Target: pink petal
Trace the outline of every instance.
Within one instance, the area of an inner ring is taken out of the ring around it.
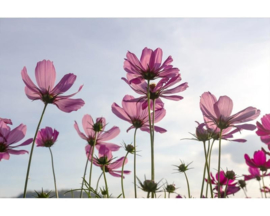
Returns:
[[[183,97],[181,96],[171,95],[173,96],[164,96],[163,94],[159,96],[170,100],[178,101],[183,99]]]
[[[220,115],[221,116],[225,118],[226,118],[230,117],[232,110],[233,106],[233,102],[229,97],[225,96],[221,96],[218,101],[214,104],[214,110],[217,117],[217,119]]]
[[[265,114],[267,115],[264,115],[261,119],[263,126],[265,129],[270,130],[270,114]]]
[[[71,88],[71,87],[74,83],[76,79],[76,75],[75,75],[71,73],[65,75],[64,76],[59,82],[51,91],[52,94],[57,95],[61,94],[65,92]],[[79,90],[80,90],[82,86],[81,86]]]
[[[257,118],[260,114],[260,110],[257,109],[253,107],[249,107],[231,116],[232,118],[231,123],[234,124],[241,123],[253,120]]]
[[[95,137],[95,130],[94,132],[93,127],[94,123],[92,117],[88,114],[87,114],[83,116],[82,122],[83,128],[87,137]]]
[[[129,100],[130,100],[134,98],[134,97],[127,95],[126,95],[123,100],[122,103],[123,108],[124,110],[127,114],[129,116],[132,118],[137,116],[137,111],[136,107],[137,109],[136,103],[126,102],[124,101]]]
[[[75,120],[74,127],[78,134],[82,139],[87,140],[87,138],[80,130],[76,121]]]
[[[246,163],[249,167],[256,168],[257,168],[257,167],[247,154],[244,155],[244,156]]]
[[[173,59],[170,55],[164,62],[160,68],[161,69],[169,65],[173,62]]]
[[[109,170],[109,172],[112,176],[117,177],[122,177],[122,175],[118,174],[111,170]],[[124,175],[123,178],[125,178]]]
[[[98,147],[97,145],[97,147],[99,151],[99,158],[101,157],[105,157],[105,155],[108,159],[108,160],[112,159],[112,153],[110,149],[105,146],[107,145],[101,145]]]
[[[111,151],[118,151],[119,150],[121,146],[111,143],[103,142],[98,142],[96,146],[97,149],[99,150],[102,145],[103,145]]]
[[[28,76],[26,67],[25,66],[21,72],[21,75],[24,82],[27,87],[34,92],[39,93],[39,89],[37,87],[32,81],[29,76]]]
[[[11,119],[1,118],[0,117],[0,121],[2,121],[6,124],[8,124],[12,125],[12,123]]]
[[[127,129],[127,132],[130,130],[135,128],[133,125],[131,126]]]
[[[35,74],[36,80],[38,85],[42,91],[43,92],[45,92],[53,89],[56,77],[56,74],[54,66],[52,62],[48,60],[45,60],[38,62],[36,67],[35,70]]]
[[[7,137],[10,132],[10,128],[4,121],[0,120],[0,137],[3,136],[1,137],[7,138]]]
[[[125,157],[122,157],[120,158],[114,162],[108,165],[108,168],[114,170],[112,169],[117,169],[121,167],[122,167],[124,159],[125,159]],[[126,165],[128,161],[128,158],[126,158],[125,162]]]
[[[189,87],[187,82],[184,83],[172,89],[166,90],[161,93],[163,94],[170,94],[177,93],[181,92],[185,90]]]
[[[264,152],[262,151],[256,151],[254,154],[254,163],[258,166],[263,166],[265,164],[266,160],[266,156]]]
[[[116,116],[125,121],[127,121],[131,123],[131,122],[127,114],[124,110],[124,109],[120,107],[120,106],[115,103],[113,103],[112,106],[112,111]]]
[[[200,107],[204,115],[211,116],[215,117],[216,119],[216,115],[214,109],[214,103],[218,102],[217,101],[216,97],[209,92],[206,92],[202,94],[200,101]]]
[[[11,154],[18,155],[28,153],[28,151],[24,150],[15,150],[11,149],[13,150],[9,149],[8,148],[8,153]]]
[[[162,60],[162,56],[163,54],[162,49],[158,48],[152,53],[149,63],[149,67],[152,69],[158,69],[160,67]]]
[[[256,132],[257,135],[260,136],[270,135],[270,130],[266,129],[258,122],[256,122],[256,123],[258,130]]]
[[[260,170],[257,168],[248,167],[250,168],[248,170],[251,175],[255,177],[259,177],[260,175]]]
[[[23,146],[31,144],[33,141],[33,139],[31,138],[18,145],[10,147],[12,146],[9,147],[12,148],[16,148],[20,146]]]
[[[168,78],[173,77],[174,77],[178,75],[179,73],[179,69],[177,68],[171,68],[167,69],[163,72],[159,74],[159,77],[162,77],[160,78],[165,77],[170,77]]]
[[[167,89],[177,83],[181,81],[182,79],[180,74],[175,75],[177,76],[171,78],[167,77],[165,78],[168,80],[170,80],[166,83],[165,84],[162,88],[163,90],[166,89]],[[164,77],[163,79],[165,79]]]
[[[104,131],[99,137],[99,140],[102,141],[107,141],[112,139],[119,135],[120,131],[121,130],[117,127],[115,126],[113,127],[109,130],[108,131]]]
[[[15,128],[11,131],[10,132],[7,138],[7,144],[9,145],[17,142],[23,139],[26,133],[26,129],[27,129],[26,125],[20,124],[19,126]]]
[[[261,141],[266,144],[268,144],[266,145],[270,144],[270,135],[266,136],[261,136]]]
[[[10,156],[8,152],[0,152],[0,162],[2,159],[9,160]]]
[[[25,87],[25,93],[27,97],[31,100],[36,100],[41,99],[42,101],[42,98],[41,94],[37,91],[33,91],[29,88],[26,86]]]
[[[163,119],[166,114],[166,110],[163,108],[155,111],[155,116],[154,117],[155,123],[159,123],[158,122]],[[153,118],[153,114],[152,112],[151,119],[152,121]]]
[[[256,126],[252,124],[241,124],[243,125],[238,125],[237,126],[236,125],[237,129],[244,130],[248,130],[252,131],[256,129]]]
[[[144,70],[147,70],[150,64],[150,59],[152,55],[153,51],[154,50],[149,49],[146,47],[145,47],[142,52],[140,60],[142,66]]]
[[[65,112],[69,113],[73,111],[77,111],[79,109],[85,104],[83,100],[81,99],[59,99],[61,100],[56,100],[53,102],[58,108],[64,112]],[[56,97],[58,98],[61,96]]]

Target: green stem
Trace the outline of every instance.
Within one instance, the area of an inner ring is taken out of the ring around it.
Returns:
[[[208,187],[210,183],[209,184],[210,180],[210,178],[208,175],[208,178],[206,186],[206,197],[208,197]],[[210,148],[210,140],[208,140],[207,156],[207,162],[208,160]],[[208,166],[209,168],[209,164],[208,162]],[[209,169],[210,171],[210,168]]]
[[[227,191],[229,179],[227,179],[227,181],[224,194],[224,198],[226,198],[227,194]]]
[[[247,195],[243,187],[242,189],[244,193],[246,198],[247,198]]]
[[[134,188],[135,198],[137,198],[137,194],[136,181],[136,136],[137,128],[135,128],[134,137]]]
[[[103,173],[105,185],[106,186],[107,198],[109,198],[109,194],[107,182],[106,178],[105,169],[105,165],[103,165],[102,169],[103,167]]]
[[[205,179],[206,167],[206,163],[205,161],[204,169],[202,182],[201,191],[200,197],[201,199],[203,195],[203,191]]]
[[[208,163],[208,159],[209,147],[208,149],[208,153],[206,153],[206,149],[205,142],[204,143],[204,147],[205,161],[207,171],[208,175],[208,182],[210,182],[210,172]],[[212,185],[213,184],[209,183],[211,192],[211,198],[213,198],[213,194]]]
[[[261,198],[263,198],[263,195],[261,189],[262,188],[261,185],[260,181],[258,179],[260,189],[259,187],[259,189],[261,194]]]
[[[56,198],[59,198],[57,187],[55,173],[54,169],[53,156],[50,146],[49,148],[51,156],[52,168],[54,180],[55,190]]]
[[[170,193],[168,193],[168,198],[170,198]]]
[[[80,195],[80,198],[84,197],[83,196],[83,187],[86,174],[87,167],[90,156],[91,150],[91,146],[87,157],[86,162],[84,173],[82,183]]]
[[[155,178],[154,171],[154,146],[152,132],[151,119],[151,115],[150,98],[150,82],[148,79],[147,93],[148,109],[149,124],[150,132],[151,151],[151,179],[153,182]],[[151,197],[154,198],[154,193],[151,193]]]
[[[265,198],[267,198],[267,196],[265,190],[265,186],[264,182],[263,171],[262,173],[262,180],[264,192]]]
[[[150,193],[151,192],[147,192],[147,198],[150,198],[150,195],[149,197]]]
[[[219,150],[218,165],[218,198],[222,197],[221,196],[220,191],[220,171],[221,157],[221,143],[222,133],[222,129],[220,129],[219,140]]]
[[[123,161],[122,167],[121,178],[121,185],[123,198],[125,198],[124,188],[123,181],[123,175],[124,169],[125,161],[129,152],[127,152]]]
[[[188,178],[186,174],[186,172],[184,172],[186,179],[188,190],[188,195],[190,199],[191,197],[190,192],[190,188]]]
[[[99,177],[97,183],[96,188],[96,192],[97,192],[100,179],[103,174],[103,172],[102,172]]]
[[[91,184],[92,172],[93,158],[95,147],[97,138],[97,134],[99,133],[95,132],[95,136],[94,143],[92,147],[93,151],[92,149],[91,160],[90,168],[89,181],[89,187],[90,199],[91,197],[91,192],[90,194],[91,188]]]
[[[35,135],[33,141],[30,154],[29,159],[27,171],[26,177],[25,181],[24,192],[23,198],[26,198],[26,194],[28,182],[29,175],[31,163],[34,147],[35,142],[38,131],[43,117],[47,106],[47,103],[45,103],[44,108],[41,115],[38,125],[36,129]]]

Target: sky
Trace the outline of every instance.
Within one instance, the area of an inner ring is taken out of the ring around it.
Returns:
[[[121,78],[126,76],[123,66],[124,59],[128,50],[140,57],[142,49],[146,47],[153,49],[160,47],[163,51],[163,61],[170,55],[173,57],[173,65],[179,68],[183,82],[188,82],[189,88],[180,94],[184,99],[177,102],[164,99],[166,115],[157,125],[167,129],[167,133],[155,135],[155,156],[156,180],[175,184],[180,195],[187,196],[187,188],[184,175],[175,171],[173,165],[179,165],[181,160],[191,164],[192,169],[187,172],[189,178],[192,196],[199,197],[202,178],[204,159],[202,143],[182,139],[192,137],[188,132],[195,133],[196,121],[203,122],[199,104],[200,96],[208,90],[217,97],[227,95],[234,101],[233,114],[249,106],[262,110],[258,120],[265,114],[269,113],[270,99],[268,95],[270,91],[270,18],[147,18],[72,18],[66,19],[0,18],[0,99],[0,117],[13,119],[12,129],[22,123],[28,126],[25,139],[33,137],[43,108],[43,102],[29,100],[24,93],[24,85],[20,73],[25,65],[31,79],[36,83],[34,73],[37,62],[44,59],[53,61],[57,73],[56,84],[66,73],[74,73],[77,77],[76,82],[66,94],[76,92],[83,83],[83,89],[73,98],[82,98],[86,104],[76,112],[64,113],[52,104],[48,106],[40,128],[51,126],[60,132],[57,142],[52,146],[58,190],[80,188],[86,158],[84,148],[86,144],[78,135],[74,128],[75,119],[82,130],[81,120],[85,114],[89,114],[94,118],[105,117],[108,123],[106,130],[117,125],[122,132],[112,142],[119,145],[133,142],[133,130],[126,133],[129,123],[123,121],[112,113],[111,106],[114,102],[120,105],[123,97],[127,94],[138,96]],[[232,169],[240,176],[248,173],[243,154],[253,155],[253,152],[265,146],[253,131],[244,131],[234,137],[247,139],[247,143],[222,142],[222,169]],[[9,160],[2,160],[0,164],[1,181],[0,190],[0,197],[15,197],[23,192],[25,178],[29,154],[11,156]],[[28,190],[54,190],[49,149],[35,147],[31,166]],[[137,147],[140,151],[137,160],[137,176],[142,180],[150,177],[150,137],[146,132],[137,131]],[[107,175],[110,193],[117,197],[121,192],[120,179]],[[132,172],[124,181],[126,197],[134,197]],[[257,181],[249,181],[248,186],[248,196],[260,197]],[[216,172],[218,155],[216,143],[213,149],[211,171]],[[133,156],[129,154],[125,169],[133,171]],[[101,172],[100,168],[93,167],[93,183],[97,180]],[[113,155],[119,158],[126,154],[123,148]],[[138,189],[138,197],[146,197],[145,193]],[[244,197],[243,192],[239,192],[235,197]],[[20,149],[30,150],[30,145]],[[266,184],[270,185],[270,180],[266,178]],[[105,184],[101,180],[100,187]]]

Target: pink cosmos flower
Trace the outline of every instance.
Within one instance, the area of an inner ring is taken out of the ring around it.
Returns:
[[[45,128],[40,130],[37,135],[36,141],[37,147],[51,147],[56,141],[59,134],[59,132],[58,131],[54,129],[54,131],[51,127],[47,127]]]
[[[134,75],[135,77],[134,79],[130,80],[130,82],[137,83],[141,81],[141,79],[152,80],[157,79],[155,78],[169,77],[173,77],[177,75],[179,71],[179,69],[178,68],[174,68],[171,64],[173,60],[171,56],[170,56],[165,60],[163,64],[161,64],[162,62],[162,53],[163,55],[162,49],[158,48],[154,51],[145,47],[142,52],[142,54],[140,60],[140,62],[134,53],[128,52],[126,56],[127,57],[124,62],[124,70],[129,73]]]
[[[267,162],[266,160],[266,156],[264,152],[265,151],[260,150],[259,151],[255,151],[254,153],[254,157],[255,158],[251,159],[250,158],[246,153],[244,156],[246,163],[249,167],[255,168],[259,168],[261,171],[265,171],[270,168],[270,158]]]
[[[12,125],[12,123],[11,119],[1,118],[0,116],[0,121],[3,121],[4,123]]]
[[[226,192],[226,196],[235,194],[236,193],[239,191],[240,191],[241,188],[236,186],[228,186]],[[220,192],[221,190],[220,196],[221,198],[225,198],[225,187],[223,190],[221,187]],[[215,197],[218,197],[218,192],[215,192]]]
[[[183,197],[179,194],[174,198],[181,198]]]
[[[264,115],[261,119],[261,123],[257,121],[256,123],[257,125],[257,129],[256,133],[259,137],[260,136],[262,142],[268,145],[269,149],[270,149],[270,119],[270,114],[268,114]]]
[[[270,188],[266,186],[264,186],[261,190],[260,188],[261,192],[267,193],[270,193]]]
[[[231,115],[232,110],[233,106],[233,101],[227,96],[221,96],[217,102],[216,97],[209,92],[205,92],[201,97],[200,102],[200,107],[204,117],[205,122],[209,128],[216,130],[217,126],[220,129],[227,129],[227,132],[231,130],[233,126],[238,129],[249,130],[253,130],[256,128],[255,125],[250,124],[246,124],[238,125],[241,123],[251,121],[257,118],[260,114],[260,110],[253,107],[249,107],[233,115]]]
[[[99,149],[99,154],[98,158],[94,158],[93,163],[97,166],[101,167],[101,170],[104,165],[105,165],[105,172],[109,172],[112,176],[117,177],[121,177],[122,171],[120,170],[115,170],[122,167],[125,158],[125,165],[128,161],[128,158],[122,157],[117,160],[113,162],[112,161],[113,159],[111,150],[104,145],[102,145]],[[132,172],[130,171],[123,170],[123,174],[129,174]],[[90,161],[91,159],[91,155],[89,159]],[[124,179],[124,176],[123,177]]]
[[[126,102],[129,100],[133,100],[134,98],[135,97],[129,95],[125,95],[122,101],[122,109],[120,106],[115,103],[112,104],[112,112],[118,117],[132,124],[127,130],[127,132],[131,129],[136,128],[140,128],[140,130],[149,132],[149,122],[148,113],[147,109],[143,109],[142,106],[142,102]],[[155,123],[159,122],[165,116],[166,112],[167,111],[163,108],[159,109],[155,109],[155,115],[154,117]],[[166,130],[160,127],[156,126],[154,126],[155,131],[161,133],[167,132],[166,131]],[[152,115],[151,118],[152,120]]]
[[[236,181],[235,183],[235,178],[233,179],[229,179],[229,181],[226,177],[224,171],[220,171],[220,185],[221,187],[219,188],[222,188],[222,186],[226,186],[228,180],[228,187],[229,186],[234,186],[238,183]],[[217,185],[215,187],[216,191],[218,188],[218,173],[216,173],[215,179],[214,176],[211,174],[213,173],[210,173],[211,177],[211,184]],[[206,177],[205,179],[206,183],[208,180]]]
[[[230,127],[228,128],[227,128],[223,130],[222,131],[222,135],[221,139],[230,141],[239,142],[243,143],[247,141],[248,140],[242,139],[230,139],[233,138],[233,134],[234,134],[241,131],[243,129],[237,129],[239,128],[232,130],[234,131],[229,132],[232,128]],[[211,137],[216,140],[219,140],[220,134],[220,129],[218,128],[217,127],[214,131],[212,128],[208,128],[209,133],[211,133]]]
[[[70,95],[64,96],[59,96],[68,90],[72,86],[76,79],[76,75],[70,73],[65,75],[56,86],[55,84],[56,76],[56,72],[52,61],[46,60],[42,61],[38,62],[35,71],[35,75],[38,87],[34,84],[30,78],[27,73],[26,67],[24,67],[21,73],[24,82],[26,86],[25,91],[27,97],[32,100],[42,100],[46,104],[50,103],[55,105],[61,110],[68,113],[75,111],[79,109],[84,105],[84,101],[81,99],[71,99],[71,97],[78,93],[82,89],[83,85],[79,88],[78,92]]]
[[[164,105],[162,101],[161,102],[161,98],[163,98],[171,100],[178,101],[183,99],[183,97],[178,95],[170,95],[175,93],[179,93],[187,89],[188,87],[188,83],[186,82],[179,85],[173,88],[169,89],[172,86],[181,81],[181,77],[179,73],[174,77],[165,77],[160,80],[157,84],[154,83],[150,84],[150,94],[151,104],[154,99],[156,102],[155,106],[158,108],[162,108]],[[143,109],[147,108],[148,104],[147,103],[147,98],[148,84],[143,80],[142,79],[140,83],[135,84],[130,81],[134,79],[134,75],[127,74],[127,80],[126,78],[122,78],[135,92],[144,96],[142,96],[138,98],[134,98],[133,100],[128,100],[132,102],[137,101],[143,102]]]
[[[10,156],[10,154],[18,155],[28,153],[28,151],[24,150],[15,150],[13,149],[22,146],[29,145],[34,140],[31,138],[18,145],[12,145],[17,142],[18,142],[24,138],[26,133],[26,129],[27,129],[26,125],[21,124],[17,127],[12,130],[10,128],[4,121],[0,120],[0,162],[2,159],[9,160]]]
[[[244,176],[244,180],[247,181],[247,180],[256,179],[259,181],[261,178],[262,177],[266,176],[270,176],[270,172],[269,174],[264,173],[263,175],[260,174],[260,170],[257,168],[255,168],[249,167],[248,172],[249,170],[250,175],[242,175]]]
[[[114,138],[120,133],[120,129],[119,128],[115,126],[110,129],[111,130],[105,131],[106,123],[106,121],[104,117],[97,118],[95,123],[90,115],[86,114],[82,119],[82,123],[85,134],[81,132],[76,121],[75,122],[74,127],[78,134],[82,139],[86,140],[89,145],[86,146],[86,152],[90,152],[89,151],[94,144],[95,137],[95,133],[97,133],[96,145],[95,145],[98,150],[100,146],[104,145],[109,149],[112,151],[116,151],[121,147],[116,144],[105,142]]]

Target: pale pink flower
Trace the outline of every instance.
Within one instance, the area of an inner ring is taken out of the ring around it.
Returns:
[[[39,131],[37,135],[36,141],[37,147],[51,147],[56,141],[59,134],[59,132],[58,131],[54,129],[54,131],[51,127],[47,127],[40,130]]]
[[[11,119],[1,118],[0,116],[0,121],[3,121],[4,123],[12,125],[12,123]]]
[[[112,112],[118,117],[132,124],[127,130],[127,132],[131,129],[136,128],[140,128],[140,130],[149,132],[149,120],[148,113],[147,109],[143,109],[142,106],[142,102],[126,102],[129,100],[133,100],[134,98],[135,97],[126,94],[122,101],[122,107],[121,107],[115,103],[112,104]],[[154,122],[156,123],[160,121],[165,116],[166,112],[167,111],[163,108],[159,109],[155,110]],[[160,127],[156,126],[154,126],[155,131],[158,132],[162,133],[166,132],[166,130]],[[152,121],[153,116],[152,114],[151,119]]]
[[[134,78],[129,82],[137,83],[141,81],[141,79],[149,80],[153,80],[157,78],[168,77],[172,77],[177,75],[179,71],[179,69],[178,68],[174,68],[171,64],[173,60],[171,56],[170,56],[165,60],[163,64],[162,63],[162,57],[163,53],[162,49],[158,48],[154,51],[145,47],[142,52],[140,60],[136,57],[136,55],[130,52],[127,53],[126,57],[127,57],[124,62],[124,70],[129,73],[134,75]]]
[[[261,137],[260,138],[263,143],[267,144],[269,149],[270,149],[270,114],[268,114],[264,115],[261,119],[261,123],[257,121],[257,129],[256,134]]]
[[[17,127],[12,130],[10,128],[4,121],[0,120],[0,162],[2,159],[9,160],[10,156],[10,154],[18,155],[28,153],[28,151],[24,150],[15,150],[13,149],[22,146],[29,145],[34,140],[31,138],[18,145],[12,145],[22,140],[25,136],[27,127],[26,126],[26,125],[21,124]]]
[[[42,100],[46,104],[53,104],[57,106],[61,110],[68,113],[80,109],[84,105],[84,101],[81,99],[71,99],[71,97],[78,93],[82,89],[83,85],[79,88],[78,92],[70,95],[62,96],[61,95],[70,89],[70,88],[74,83],[76,79],[76,75],[70,73],[65,75],[56,86],[55,84],[56,76],[56,72],[52,61],[46,60],[42,61],[38,62],[35,71],[35,75],[38,87],[34,84],[30,78],[27,73],[26,67],[25,66],[21,72],[22,78],[26,86],[25,91],[27,97],[32,100]]]

